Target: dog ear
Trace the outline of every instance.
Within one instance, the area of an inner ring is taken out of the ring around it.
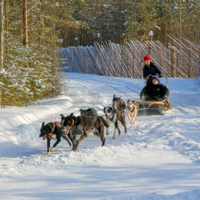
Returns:
[[[133,100],[132,103],[135,104],[135,100]]]
[[[127,104],[129,101],[131,100],[127,100]]]
[[[61,118],[66,117],[62,114],[60,114]]]
[[[113,100],[115,97],[115,93],[113,96]]]
[[[82,109],[78,110],[81,111],[82,111]]]
[[[113,107],[109,107],[108,112],[112,112],[114,110]]]
[[[70,116],[71,118],[73,115],[73,113],[71,113]]]
[[[42,124],[42,128],[45,124],[45,123],[44,121]]]
[[[106,107],[104,107],[103,112],[104,110],[104,114],[105,112]]]

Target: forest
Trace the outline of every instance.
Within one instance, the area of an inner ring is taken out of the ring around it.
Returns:
[[[110,41],[117,44],[122,44],[122,35],[125,35],[126,40],[138,40],[142,42],[149,39],[149,31],[153,30],[153,40],[159,40],[163,45],[168,46],[168,39],[167,35],[172,35],[178,38],[184,37],[199,46],[200,44],[200,0],[123,0],[92,0],[22,0],[1,0],[0,55],[0,101],[1,107],[10,106],[24,106],[48,96],[54,97],[60,93],[64,86],[63,80],[67,80],[61,72],[62,70],[61,63],[65,61],[59,58],[61,47],[65,47],[74,46],[76,41],[78,46],[91,46],[99,38],[101,44]]]

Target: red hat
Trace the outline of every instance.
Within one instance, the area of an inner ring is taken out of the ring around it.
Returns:
[[[146,57],[145,55],[143,59],[145,63],[146,59],[147,60],[151,61],[151,59],[147,54]]]

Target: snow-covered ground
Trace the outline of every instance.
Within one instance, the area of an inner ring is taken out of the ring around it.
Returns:
[[[79,115],[79,109],[95,108],[102,109],[106,106],[111,106],[113,94],[127,102],[127,100],[139,100],[139,94],[144,84],[144,80],[140,79],[116,78],[84,74],[67,73],[69,81],[66,81],[68,88],[61,96],[40,101],[38,105],[19,108],[15,107],[1,109],[0,118],[0,199],[17,199],[21,200],[40,199],[93,199],[118,200],[200,200],[200,92],[198,80],[169,78],[170,99],[173,109],[162,116],[138,116],[136,125],[131,125],[126,117],[128,135],[124,134],[123,128],[120,124],[122,135],[113,141],[112,137],[114,126],[110,126],[110,135],[106,137],[106,144],[102,148],[100,139],[92,134],[82,142],[76,152],[71,151],[66,141],[62,139],[61,143],[56,147],[53,153],[46,157],[46,140],[39,139],[39,133],[42,122],[60,121],[60,114],[69,115],[72,111],[75,115]],[[99,115],[103,115],[103,111],[99,111]],[[52,146],[55,141],[50,141]]]

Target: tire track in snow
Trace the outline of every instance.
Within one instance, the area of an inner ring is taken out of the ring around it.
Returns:
[[[181,117],[183,114],[183,118],[186,114],[189,114],[191,110],[187,110],[187,102],[186,104],[175,101],[172,100],[171,102],[173,106],[173,109],[169,118],[165,122],[161,121],[159,121],[159,118],[151,120],[151,124],[152,123],[157,125],[152,125],[152,126],[148,124],[146,127],[144,127],[137,129],[137,123],[134,128],[130,125],[128,120],[125,120],[129,123],[127,123],[128,131],[131,129],[144,132],[144,128],[146,130],[144,134],[140,135],[134,135],[134,140],[138,142],[142,142],[148,143],[152,141],[158,140],[160,138],[166,140],[165,143],[172,147],[175,150],[184,155],[189,156],[190,156],[192,160],[198,160],[199,158],[199,144],[194,144],[195,142],[190,140],[189,142],[187,138],[186,138],[178,133],[169,128],[174,125],[171,121],[172,117],[174,118],[172,119],[177,119]],[[105,85],[104,86],[104,90],[113,95],[117,92],[124,95],[121,97],[126,96],[124,97],[131,96],[127,94],[129,90],[132,94],[134,92],[138,92],[138,90],[136,89],[131,88],[133,87],[117,84],[115,83],[117,82],[109,81],[107,80]],[[92,83],[96,82],[101,83],[101,81],[90,79],[86,81]],[[191,98],[191,94],[189,98],[188,96],[184,94],[184,99]],[[126,92],[120,88],[124,86],[126,87]],[[176,113],[177,110],[179,115],[177,118],[177,112]],[[196,115],[196,109],[194,108],[195,113]],[[172,98],[173,100],[173,96],[176,94],[173,94]],[[195,97],[193,101],[196,101]],[[162,118],[164,117],[166,116],[162,116]],[[175,141],[179,141],[178,143]],[[142,122],[143,124],[143,119]],[[190,153],[187,152],[189,151]]]

